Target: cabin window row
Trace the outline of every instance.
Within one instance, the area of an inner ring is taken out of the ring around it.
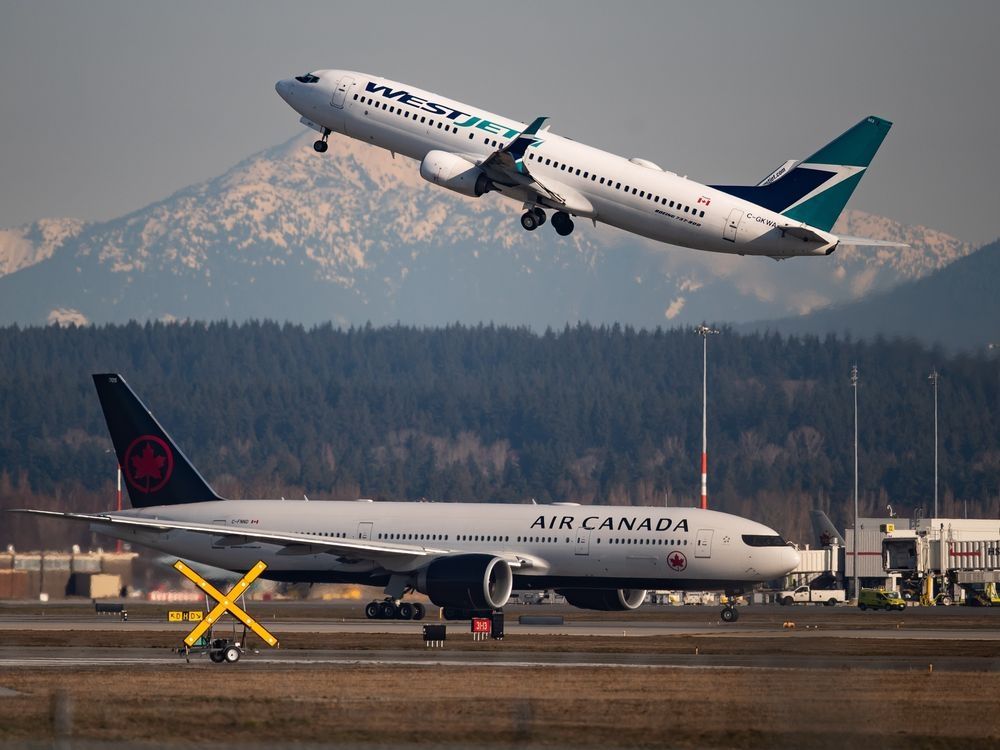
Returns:
[[[416,112],[403,108],[377,101],[371,98],[361,97],[357,94],[354,94],[354,100],[359,101],[364,104],[385,110],[392,114],[416,121],[418,121],[418,116]],[[458,129],[451,125],[441,121],[436,121],[432,118],[428,118],[425,114],[419,117],[419,122],[433,128],[441,129],[447,132],[457,133]]]

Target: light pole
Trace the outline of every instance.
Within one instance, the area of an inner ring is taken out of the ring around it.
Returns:
[[[854,393],[854,520],[853,543],[853,597],[856,601],[859,597],[859,572],[858,567],[859,563],[858,494],[858,384],[859,380],[858,373],[858,368],[855,363],[851,369],[851,382]]]
[[[935,368],[927,378],[933,383],[934,401],[934,519],[938,518],[938,385],[939,375]]]
[[[707,382],[707,339],[709,335],[716,335],[721,332],[702,323],[695,330],[703,339],[703,420],[702,443],[701,472],[701,509],[707,509]]]

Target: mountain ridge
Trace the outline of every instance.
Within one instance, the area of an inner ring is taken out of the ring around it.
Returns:
[[[578,321],[681,325],[704,320],[743,322],[801,312],[868,294],[944,266],[972,250],[966,243],[922,227],[905,227],[880,217],[848,210],[837,230],[912,243],[915,247],[894,252],[842,248],[829,259],[793,259],[776,265],[769,260],[712,254],[663,245],[604,226],[582,223],[569,238],[559,238],[547,228],[528,234],[518,227],[519,205],[493,195],[473,200],[433,186],[420,178],[417,163],[345,138],[333,139],[328,154],[316,155],[307,133],[248,157],[219,176],[193,185],[120,218],[97,223],[56,220],[0,232],[0,322],[26,324],[170,319],[271,318],[300,322],[441,324],[485,321],[542,327]]]

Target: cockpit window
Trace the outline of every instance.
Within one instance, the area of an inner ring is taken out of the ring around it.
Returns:
[[[315,83],[319,81],[319,78],[315,75],[311,73],[299,76],[296,76],[294,79],[302,83]]]
[[[787,544],[780,535],[741,535],[744,543],[752,547],[761,547],[784,546]]]

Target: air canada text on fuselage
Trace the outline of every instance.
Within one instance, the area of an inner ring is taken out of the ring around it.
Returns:
[[[654,519],[623,516],[619,517],[605,517],[594,515],[584,517],[578,524],[576,516],[549,516],[539,515],[529,527],[550,530],[571,530],[575,529],[594,530],[627,531],[656,531],[660,532],[675,531],[689,531],[687,519],[682,519],[674,523],[671,518],[663,517]]]

